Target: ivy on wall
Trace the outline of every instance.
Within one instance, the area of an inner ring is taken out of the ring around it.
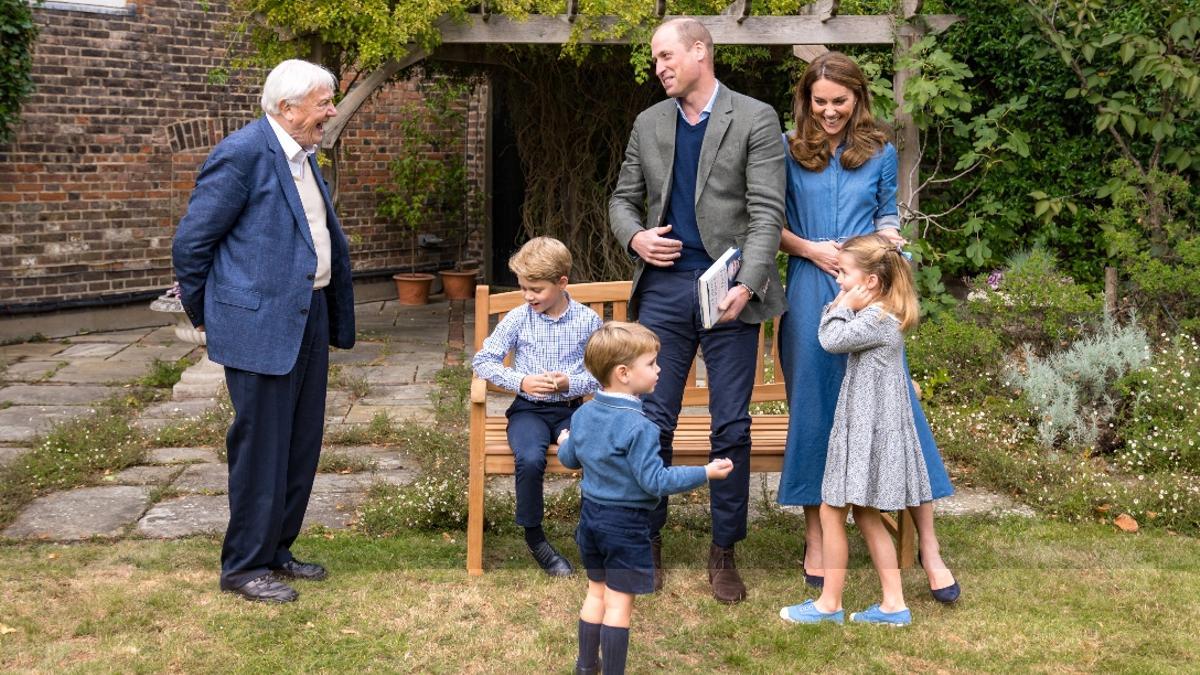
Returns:
[[[18,121],[22,102],[32,91],[34,86],[31,75],[33,45],[38,33],[30,3],[25,0],[0,0],[0,144],[11,140]]]

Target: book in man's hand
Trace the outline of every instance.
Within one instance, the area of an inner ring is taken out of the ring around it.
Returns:
[[[731,247],[720,256],[697,280],[697,289],[703,327],[708,330],[716,324],[721,315],[717,307],[734,284],[742,263],[742,254],[739,248]]]

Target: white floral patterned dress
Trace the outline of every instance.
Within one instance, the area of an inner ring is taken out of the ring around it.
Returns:
[[[848,353],[848,362],[834,415],[822,485],[822,500],[832,506],[841,507],[849,504],[885,510],[900,510],[932,499],[928,474],[915,428],[903,360],[904,342],[898,319],[874,304],[856,313],[845,307],[832,308],[827,304],[821,319],[818,336],[821,346],[830,353]]]

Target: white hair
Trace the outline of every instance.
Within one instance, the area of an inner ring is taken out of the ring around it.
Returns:
[[[289,59],[280,63],[269,73],[264,84],[261,99],[261,106],[265,113],[276,115],[280,114],[279,103],[282,100],[297,106],[313,91],[322,87],[328,87],[332,93],[336,91],[336,79],[332,73],[323,67],[300,59]]]

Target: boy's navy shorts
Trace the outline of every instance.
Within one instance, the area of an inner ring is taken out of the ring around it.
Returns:
[[[654,572],[650,536],[650,511],[646,510],[600,504],[583,498],[580,519],[575,536],[582,562],[589,580],[604,583],[615,591],[632,594],[648,594],[654,591]]]

